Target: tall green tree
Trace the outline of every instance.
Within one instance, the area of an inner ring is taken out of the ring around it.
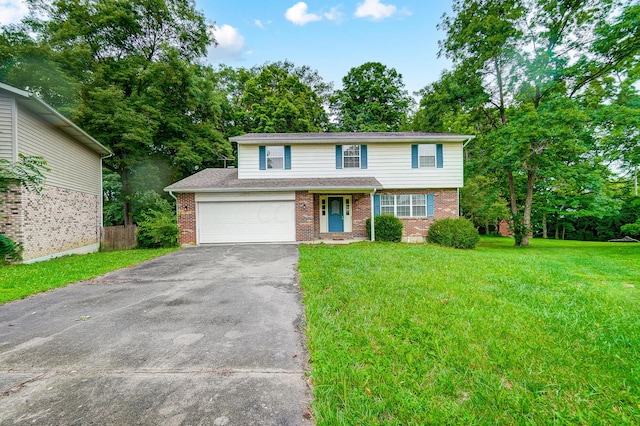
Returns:
[[[362,131],[372,131],[376,132],[391,131],[397,131],[406,123],[413,101],[404,87],[402,75],[395,70],[377,62],[368,62],[358,67],[352,68],[342,80],[343,88],[337,91],[331,99],[332,110],[336,120],[338,129],[345,132]]]
[[[597,141],[592,111],[582,100],[586,86],[637,66],[638,37],[626,37],[620,49],[610,42],[613,35],[625,31],[636,35],[634,6],[626,4],[615,6],[614,0],[508,0],[455,0],[453,6],[453,15],[444,17],[440,26],[448,36],[441,44],[442,52],[453,60],[458,83],[480,81],[485,97],[458,95],[466,101],[466,112],[475,111],[475,117],[484,117],[484,133],[478,142],[486,145],[481,151],[489,157],[484,166],[505,174],[517,245],[528,245],[534,195],[538,179],[542,176],[549,176],[553,170],[574,165],[583,161],[585,155],[593,149]]]
[[[265,64],[248,69],[243,68],[233,69],[223,66],[220,71],[220,89],[227,93],[230,104],[226,118],[228,125],[226,129],[229,137],[240,133],[257,132],[271,133],[312,132],[326,131],[329,124],[325,106],[332,89],[330,84],[325,83],[316,71],[306,67],[296,67],[293,63],[286,61]]]
[[[169,180],[179,179],[201,168],[223,163],[218,158],[232,156],[231,145],[223,138],[221,118],[225,98],[216,91],[216,77],[212,70],[198,62],[214,39],[202,13],[196,11],[193,0],[29,0],[32,14],[20,28],[3,32],[9,47],[0,51],[18,52],[11,57],[15,68],[0,71],[13,76],[31,69],[28,58],[35,55],[55,64],[61,75],[75,82],[78,88],[79,103],[70,115],[73,120],[112,150],[114,155],[105,161],[105,166],[120,175],[125,224],[132,223],[131,201],[136,191],[132,182],[140,166],[148,163],[159,164],[158,171],[170,167],[173,172]],[[29,80],[21,85],[30,87]]]

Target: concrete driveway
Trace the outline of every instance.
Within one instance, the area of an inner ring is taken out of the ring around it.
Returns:
[[[95,425],[289,425],[312,424],[306,417],[310,397],[304,374],[307,359],[301,331],[303,316],[296,274],[298,253],[296,245],[236,245],[190,248],[89,281],[0,306],[0,424]]]

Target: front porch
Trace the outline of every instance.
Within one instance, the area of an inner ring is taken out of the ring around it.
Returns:
[[[373,216],[373,206],[371,193],[341,191],[336,193],[305,191],[297,191],[296,196],[296,236],[298,241],[305,242],[318,242],[361,241],[370,239],[366,229],[366,218]]]

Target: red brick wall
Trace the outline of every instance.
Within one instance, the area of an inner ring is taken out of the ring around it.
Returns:
[[[404,225],[403,232],[403,239],[412,242],[422,241],[427,236],[430,225],[436,220],[444,218],[457,218],[459,214],[457,189],[427,189],[425,190],[410,190],[382,191],[378,194],[425,194],[429,193],[434,194],[434,216],[422,218],[400,218]]]
[[[196,244],[196,214],[195,193],[178,193],[176,196],[177,200],[176,204],[179,230],[179,238],[178,240],[181,245],[192,245]]]
[[[295,206],[296,222],[296,241],[313,241],[316,237],[316,227],[315,223],[318,216],[317,196],[306,191],[297,191],[296,194]]]
[[[362,239],[369,239],[366,229],[366,219],[371,216],[371,199],[369,194],[352,194],[353,205],[352,218],[352,232],[353,238]]]

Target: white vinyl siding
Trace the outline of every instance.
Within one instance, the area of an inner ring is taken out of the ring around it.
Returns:
[[[6,95],[0,94],[0,159],[13,160],[13,125],[12,102],[12,98]]]
[[[412,160],[411,143],[368,143],[368,169],[348,168],[336,169],[336,155],[335,144],[292,144],[291,155],[296,160],[292,162],[292,169],[287,171],[271,170],[267,173],[259,169],[258,145],[238,144],[238,166],[240,179],[301,178],[353,177],[358,176],[374,177],[386,188],[455,188],[463,186],[463,154],[462,143],[443,143],[443,168],[412,168]]]
[[[44,157],[51,171],[46,173],[46,184],[66,189],[93,194],[101,195],[101,165],[100,156],[80,143],[71,139],[51,125],[41,120],[23,108],[19,108],[18,115],[18,151],[25,155],[35,155]]]

